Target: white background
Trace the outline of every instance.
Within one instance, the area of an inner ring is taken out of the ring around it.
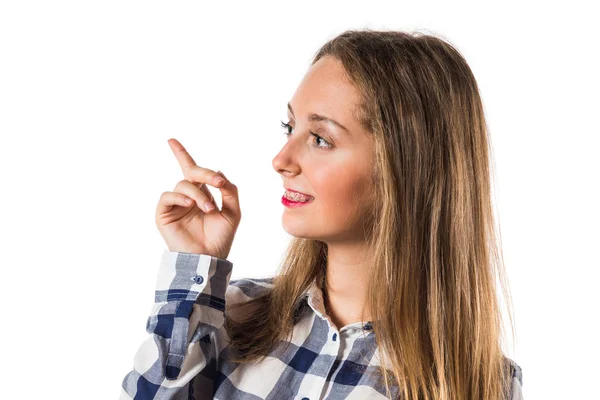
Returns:
[[[286,119],[286,107],[318,47],[344,30],[360,28],[418,30],[446,38],[464,54],[480,85],[495,150],[497,197],[503,243],[516,314],[517,341],[506,352],[522,366],[526,399],[598,399],[599,317],[598,204],[599,77],[597,15],[581,1],[558,4],[518,2],[486,6],[474,3],[386,2],[242,2],[234,3],[130,1],[3,1],[0,6],[0,98],[1,242],[2,358],[2,398],[117,399],[122,379],[133,366],[133,357],[146,335],[145,324],[152,305],[157,269],[165,245],[155,226],[154,213],[161,192],[171,191],[183,175],[166,141],[173,136],[185,145],[199,165],[224,172],[239,188],[243,217],[229,258],[234,264],[233,278],[273,275],[289,237],[281,225],[283,182],[270,163],[285,141],[279,121]]]

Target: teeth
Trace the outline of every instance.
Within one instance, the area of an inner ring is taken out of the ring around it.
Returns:
[[[299,202],[307,202],[309,201],[313,198],[309,196],[305,196],[295,192],[290,192],[286,190],[284,196],[288,199],[292,201]]]

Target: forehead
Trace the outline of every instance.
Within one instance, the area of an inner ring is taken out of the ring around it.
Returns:
[[[357,89],[350,81],[340,61],[333,57],[327,56],[317,61],[307,72],[304,76],[290,101],[296,116],[312,113],[322,113],[335,119],[348,126],[354,123],[354,112],[359,100],[359,94]]]

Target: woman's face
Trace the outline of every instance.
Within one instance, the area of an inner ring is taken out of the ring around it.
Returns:
[[[314,64],[303,78],[290,102],[288,109],[288,135],[284,146],[272,161],[274,169],[281,175],[284,187],[312,196],[314,200],[302,206],[293,208],[285,206],[282,221],[284,229],[293,236],[321,240],[329,243],[344,240],[363,239],[361,224],[371,207],[374,191],[371,175],[374,157],[374,143],[371,134],[363,129],[353,112],[359,101],[359,93],[346,76],[341,62],[329,55]],[[346,129],[327,121],[311,118],[312,113],[334,120]],[[311,132],[321,137],[315,137]]]

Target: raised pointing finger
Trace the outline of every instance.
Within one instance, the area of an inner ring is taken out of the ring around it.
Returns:
[[[221,173],[212,171],[212,170],[198,166],[180,142],[171,137],[168,142],[180,165],[183,171],[185,179],[191,182],[198,182],[209,183],[213,186],[218,187],[222,195],[222,213],[225,214],[231,213],[239,222],[240,207],[237,192],[237,187],[232,183]],[[221,182],[218,182],[218,178],[225,179]]]
[[[180,142],[173,138],[170,138],[168,142],[183,171],[185,176],[187,171],[192,167],[197,165],[195,161]]]
[[[192,183],[201,183],[200,188],[204,183],[208,183],[216,187],[223,183],[223,178],[217,173],[209,169],[198,166],[190,155],[182,145],[175,139],[173,138],[168,141],[182,169],[184,177]]]

